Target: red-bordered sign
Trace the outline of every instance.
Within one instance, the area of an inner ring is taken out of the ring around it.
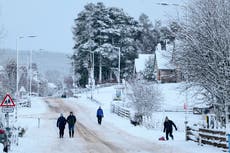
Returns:
[[[15,106],[15,105],[10,95],[8,94],[7,93],[4,99],[0,105],[1,106]]]

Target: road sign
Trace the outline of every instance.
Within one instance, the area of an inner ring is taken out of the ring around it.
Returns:
[[[0,105],[1,106],[11,106],[9,107],[15,106],[15,105],[10,95],[8,94],[7,93],[4,99]]]
[[[3,107],[2,108],[2,113],[13,113],[14,111],[14,107],[9,107],[5,106]]]

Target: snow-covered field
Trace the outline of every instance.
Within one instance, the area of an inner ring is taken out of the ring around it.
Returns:
[[[116,115],[111,113],[110,106],[114,92],[114,87],[108,87],[95,90],[93,94],[94,98],[98,100],[100,103],[90,101],[87,97],[90,93],[83,93],[80,98],[54,99],[46,99],[47,103],[44,98],[38,98],[34,97],[32,100],[32,108],[21,108],[17,110],[19,115],[17,124],[27,129],[23,138],[19,138],[19,145],[17,146],[13,145],[10,152],[15,153],[43,153],[47,152],[58,153],[70,153],[74,152],[79,153],[108,153],[112,152],[117,153],[121,152],[124,153],[181,153],[223,153],[221,149],[210,146],[200,146],[193,142],[189,142],[185,141],[184,124],[185,114],[182,112],[163,112],[155,113],[155,118],[162,122],[166,115],[175,122],[178,127],[178,131],[174,131],[175,140],[163,141],[159,141],[158,138],[164,135],[162,128],[154,129],[146,129],[145,127],[135,126],[131,125],[128,119],[121,118]],[[60,113],[64,113],[65,118],[69,113],[69,111],[73,111],[77,118],[77,133],[74,138],[68,138],[68,129],[65,130],[65,135],[63,139],[58,139],[58,129],[56,126],[56,121],[60,114]],[[96,117],[96,110],[100,104],[104,111],[105,116],[103,119],[101,126],[97,124]],[[188,118],[191,120],[197,119],[190,114]],[[172,100],[172,102],[169,106],[176,105],[179,104]],[[181,98],[177,97],[177,101]]]

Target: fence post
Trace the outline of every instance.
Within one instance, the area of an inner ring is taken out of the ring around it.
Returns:
[[[228,147],[229,153],[230,153],[230,134],[228,132],[227,136],[228,134]]]
[[[185,140],[188,141],[188,128],[189,127],[185,126]]]
[[[202,145],[202,140],[200,134],[199,137],[199,145]]]
[[[38,128],[40,128],[40,117],[38,117]]]

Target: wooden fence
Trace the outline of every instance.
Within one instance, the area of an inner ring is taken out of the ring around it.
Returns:
[[[227,136],[225,131],[210,129],[202,128],[198,128],[194,127],[192,128],[188,126],[186,128],[186,138],[187,142],[189,140],[196,142],[200,144],[205,144],[226,149],[228,148],[227,141]]]
[[[113,104],[111,104],[111,112],[117,114],[119,116],[127,118],[130,118],[130,111],[127,109],[119,105]]]

